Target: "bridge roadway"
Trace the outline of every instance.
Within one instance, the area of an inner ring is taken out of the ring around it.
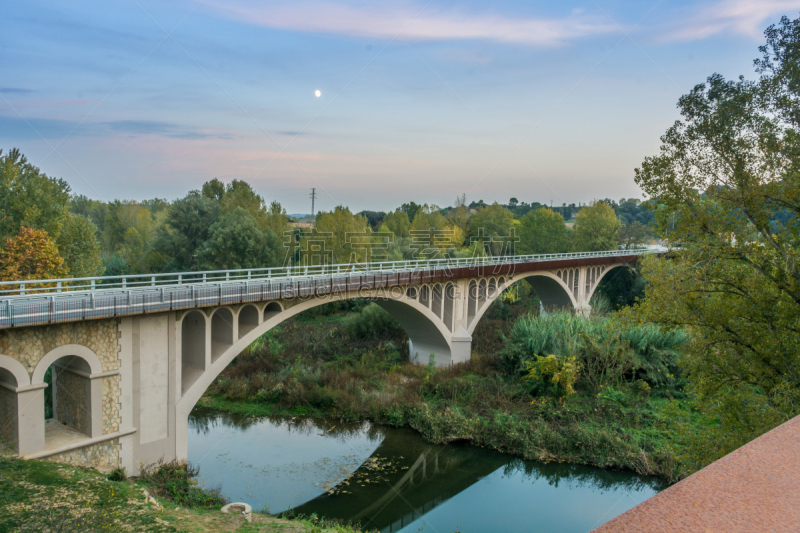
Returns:
[[[617,267],[630,265],[642,254],[661,253],[663,248],[582,253],[376,263],[29,281],[0,281],[0,436],[22,457],[43,458],[106,471],[122,466],[135,476],[141,464],[187,458],[188,414],[217,376],[245,349],[266,332],[296,314],[331,301],[358,298],[369,298],[391,314],[409,334],[409,359],[426,365],[431,359],[440,367],[470,360],[472,333],[493,300],[516,281],[526,278],[546,308],[565,308],[587,315],[592,296],[603,277]],[[45,389],[50,388],[53,417],[45,422]]]
[[[428,260],[231,270],[15,281],[0,281],[0,328],[7,328],[117,317],[222,305],[232,305],[276,299],[307,298],[362,289],[376,289],[398,286],[479,277],[489,274],[500,275],[601,264],[630,262],[640,255],[664,251],[650,248],[631,250]]]

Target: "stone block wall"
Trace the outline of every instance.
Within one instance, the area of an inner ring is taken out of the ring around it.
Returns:
[[[21,362],[30,374],[44,355],[57,347],[69,344],[75,344],[87,347],[99,356],[103,371],[116,370],[120,368],[118,334],[118,319],[106,319],[45,326],[35,326],[0,330],[0,353],[14,358]]]
[[[17,416],[16,399],[16,393],[3,387],[0,387],[0,441],[9,446],[13,446],[17,438],[15,432],[16,425],[15,421]]]
[[[115,375],[102,378],[102,434],[107,434],[119,431],[121,422],[120,379],[120,375]]]
[[[56,417],[58,421],[85,434],[90,435],[89,406],[89,379],[54,365],[53,368],[57,371],[55,391]]]
[[[107,441],[76,449],[46,457],[46,460],[59,463],[64,463],[81,467],[94,469],[103,473],[108,473],[120,466],[120,446],[119,439],[112,439]]]

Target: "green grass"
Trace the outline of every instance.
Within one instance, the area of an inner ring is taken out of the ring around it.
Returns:
[[[172,498],[155,496],[161,507],[145,502],[144,490],[152,491],[155,484],[152,479],[145,481],[111,481],[105,476],[89,470],[45,461],[16,459],[6,455],[0,455],[0,533],[23,532],[47,533],[51,532],[68,533],[132,531],[205,533],[215,531],[234,531],[250,533],[357,533],[353,528],[308,519],[286,520],[254,513],[252,523],[248,523],[239,515],[222,514],[217,503],[209,505],[207,499],[199,501],[202,508],[187,508],[177,504]],[[178,474],[170,472],[169,479],[188,479],[179,467]],[[168,477],[166,472],[162,477],[162,481]]]

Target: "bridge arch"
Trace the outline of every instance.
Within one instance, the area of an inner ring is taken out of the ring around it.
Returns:
[[[30,376],[25,368],[20,362],[13,358],[6,355],[0,354],[0,382],[2,382],[15,387],[22,387],[30,385]]]
[[[236,316],[229,306],[222,306],[214,310],[211,317],[197,310],[189,311],[182,319],[181,329],[182,375],[182,394],[176,405],[176,447],[179,457],[187,457],[188,416],[202,395],[222,371],[245,349],[259,337],[284,321],[306,310],[334,301],[359,298],[371,299],[396,319],[409,335],[411,358],[423,353],[441,354],[443,360],[453,349],[450,339],[452,334],[440,317],[431,309],[434,291],[424,284],[417,293],[421,296],[425,292],[429,299],[424,303],[408,296],[410,291],[403,289],[398,299],[386,298],[368,292],[352,291],[323,298],[304,299],[285,309],[277,302],[269,302],[264,307],[264,320],[258,325],[239,337],[223,351],[211,359],[204,343],[209,337],[209,329],[213,332],[213,319],[222,309],[227,310],[221,316]],[[204,367],[195,366],[201,357],[194,351],[201,348],[204,355]],[[186,322],[196,321],[198,326],[187,329]],[[440,293],[443,285],[437,283]]]
[[[546,308],[560,308],[577,309],[576,297],[560,276],[547,271],[536,271],[516,275],[514,279],[498,278],[491,278],[487,284],[485,278],[479,281],[477,298],[473,299],[472,294],[472,284],[470,284],[470,291],[468,305],[468,322],[466,332],[471,336],[482,317],[493,301],[509,287],[514,283],[523,279],[527,279]],[[470,312],[475,308],[474,315]]]

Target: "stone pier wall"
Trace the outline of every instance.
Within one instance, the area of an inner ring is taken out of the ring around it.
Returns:
[[[119,431],[121,422],[121,412],[120,375],[115,375],[102,378],[102,434],[110,434]]]
[[[45,460],[60,463],[64,463],[81,467],[94,469],[102,473],[108,473],[120,466],[120,446],[119,439],[112,439],[105,442],[98,443],[88,446],[71,450],[58,454],[46,457]]]
[[[16,426],[15,420],[17,416],[16,399],[16,393],[3,387],[0,387],[0,440],[3,444],[14,447],[16,436],[15,432]]]
[[[55,392],[56,414],[58,421],[85,434],[90,436],[89,404],[89,379],[71,372],[54,364],[53,369],[57,371]]]

